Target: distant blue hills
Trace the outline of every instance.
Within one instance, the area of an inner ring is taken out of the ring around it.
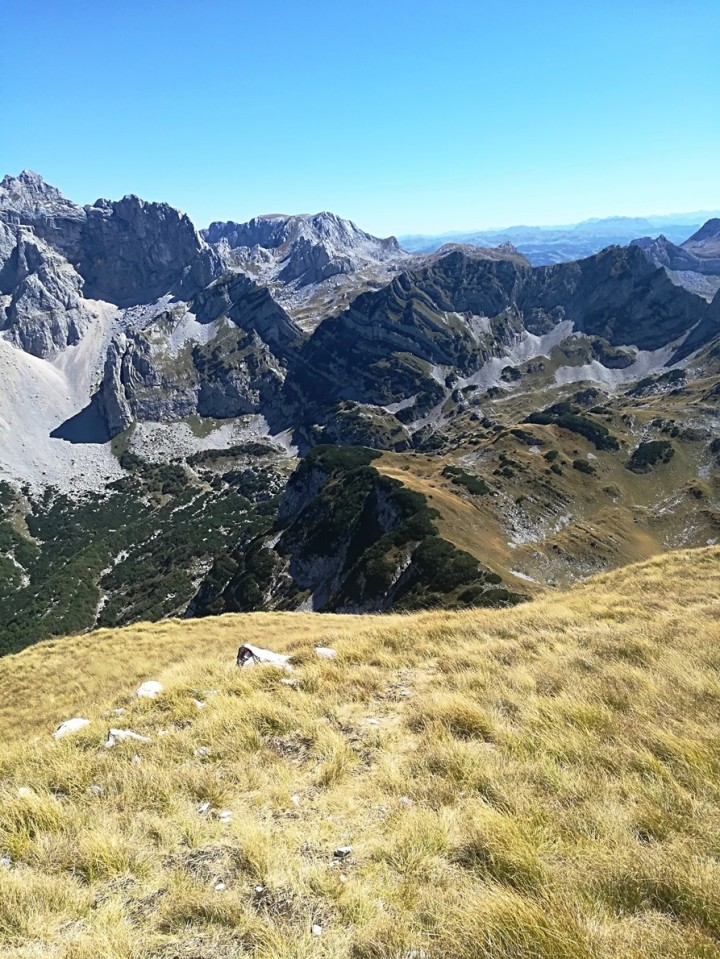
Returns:
[[[485,247],[511,242],[534,265],[564,262],[589,256],[608,246],[619,244],[624,245],[639,237],[663,235],[673,243],[680,244],[698,230],[707,220],[720,215],[720,211],[698,211],[694,212],[643,217],[616,216],[588,219],[576,224],[535,226],[521,225],[478,231],[450,232],[439,235],[408,235],[399,237],[400,244],[406,251],[420,253],[434,251],[446,244],[469,244]]]

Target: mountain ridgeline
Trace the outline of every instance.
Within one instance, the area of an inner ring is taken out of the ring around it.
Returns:
[[[409,254],[392,238],[378,239],[333,214],[257,217],[247,223],[218,222],[201,231],[171,206],[130,197],[80,207],[32,172],[0,182],[0,477],[2,496],[0,524],[0,629],[5,649],[61,632],[167,616],[265,609],[360,611],[513,603],[534,589],[679,545],[702,545],[720,533],[717,432],[720,401],[720,220],[710,220],[683,242],[639,236],[579,260],[534,266],[508,242],[492,248],[452,243],[430,253]],[[595,525],[619,531],[601,541]]]

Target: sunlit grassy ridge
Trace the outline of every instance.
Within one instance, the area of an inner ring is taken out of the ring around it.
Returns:
[[[0,756],[0,856],[10,857],[0,869],[0,956],[121,959],[225,957],[363,959],[514,957],[711,957],[720,955],[720,548],[664,556],[510,610],[368,618],[260,614],[128,628],[46,643],[0,661],[2,752]],[[243,640],[294,654],[295,670],[289,675],[267,667],[238,671],[233,654]],[[88,716],[91,726],[57,743],[48,736],[57,722],[72,715]],[[133,728],[152,740],[102,748],[109,725]],[[133,700],[132,690],[147,678],[161,679],[167,690],[156,700]],[[337,661],[317,660],[316,644],[336,646]],[[346,844],[353,848],[346,860],[332,854]],[[102,716],[118,706],[125,714]]]

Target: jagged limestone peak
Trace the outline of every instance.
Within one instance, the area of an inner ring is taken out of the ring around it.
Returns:
[[[46,214],[81,214],[81,208],[65,197],[58,188],[46,182],[41,175],[25,168],[17,177],[6,175],[0,182],[0,211],[11,211],[21,214],[31,215]]]

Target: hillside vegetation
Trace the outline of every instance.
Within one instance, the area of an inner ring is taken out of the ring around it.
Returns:
[[[0,661],[0,954],[9,959],[231,959],[421,959],[596,959],[719,956],[720,945],[720,547],[665,555],[511,609],[367,617],[262,613],[140,625],[45,642]],[[268,666],[239,671],[234,654],[242,641],[292,654],[292,674]],[[90,718],[89,726],[56,742],[49,734],[71,715]],[[113,726],[132,729],[151,741],[102,745]],[[165,689],[155,700],[133,698],[137,684],[145,679],[160,679]],[[333,645],[337,660],[318,659],[314,646]]]

